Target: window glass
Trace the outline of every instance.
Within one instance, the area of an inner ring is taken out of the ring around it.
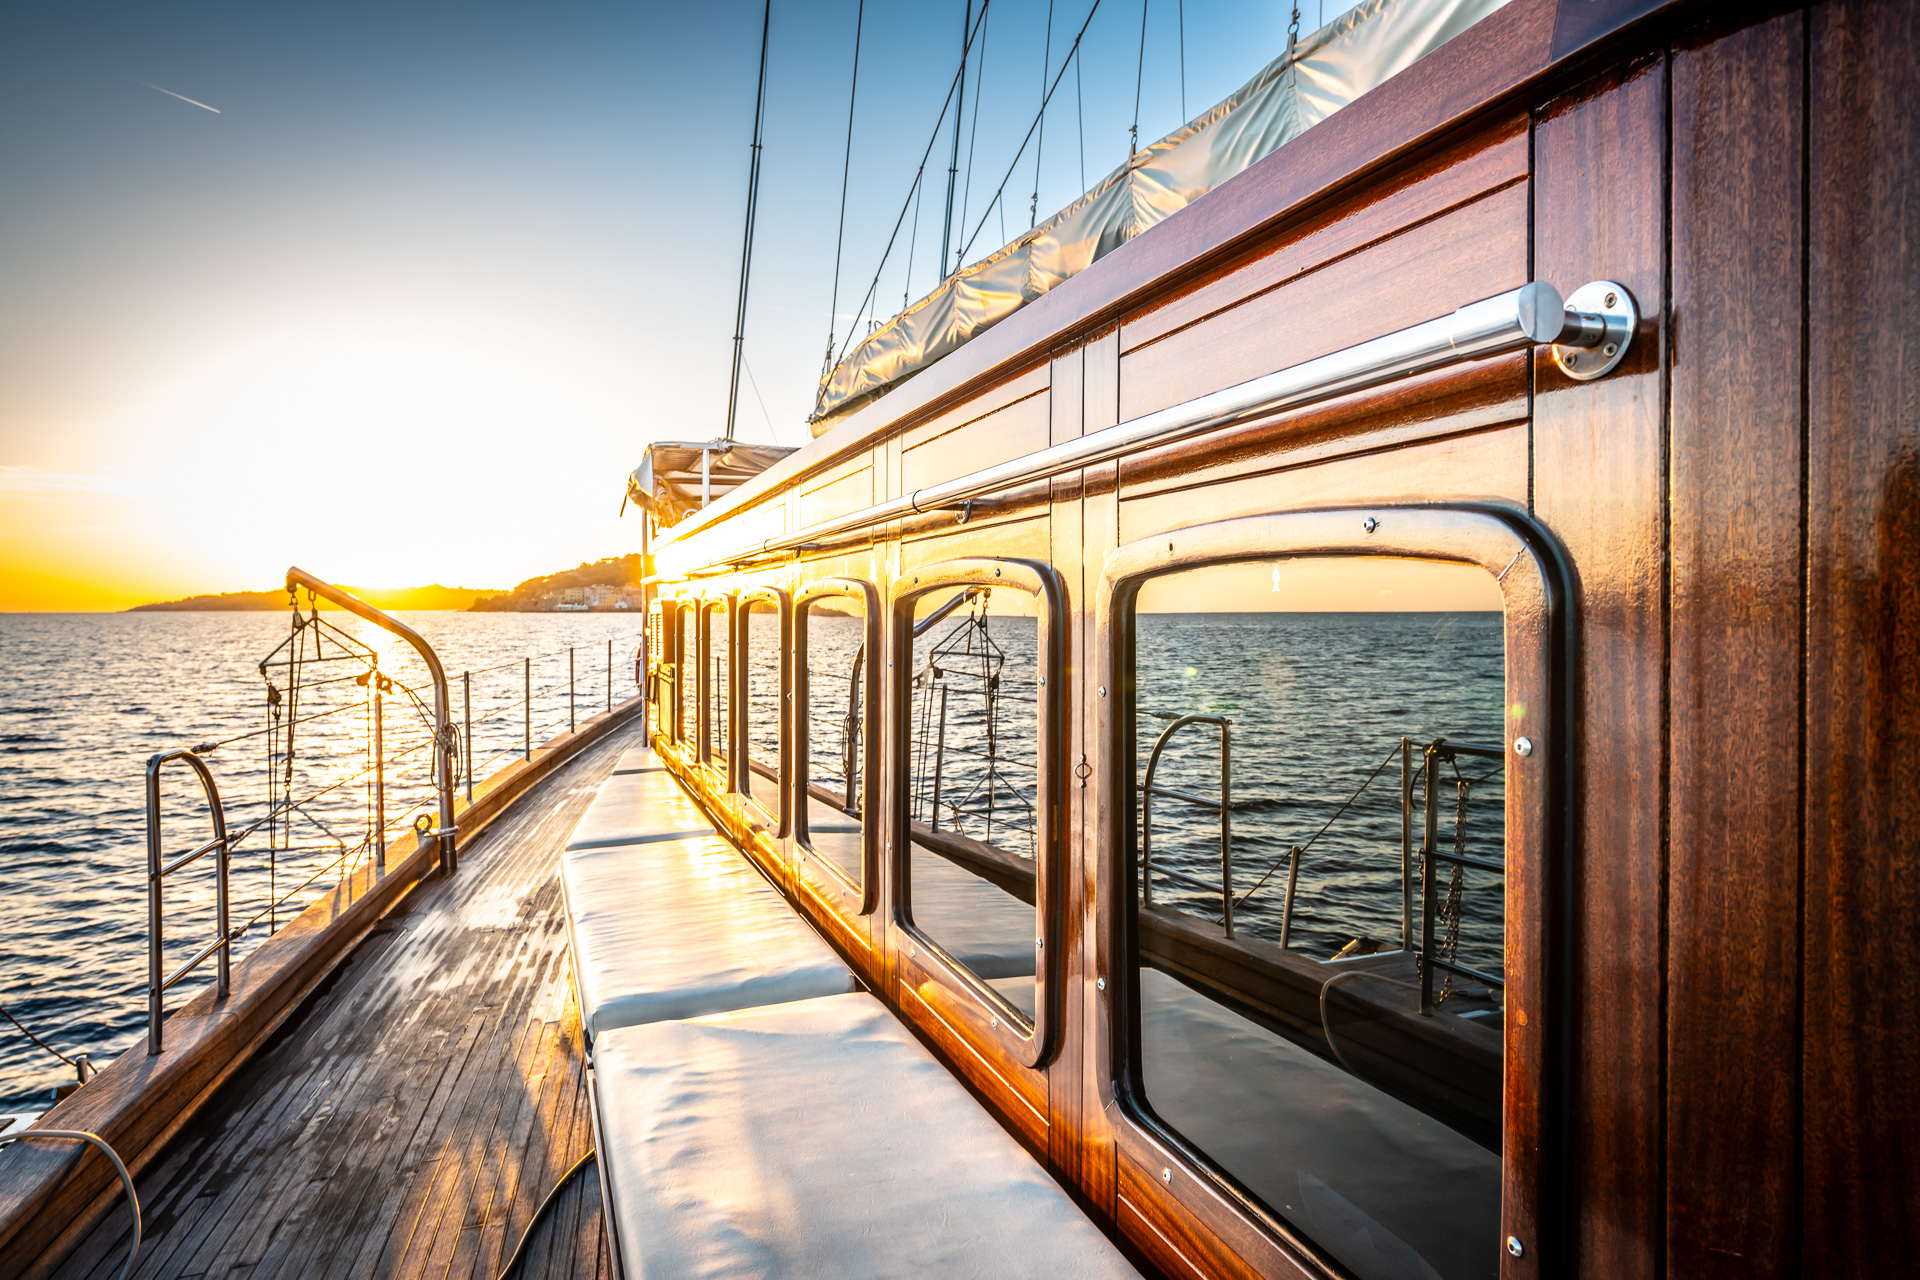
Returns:
[[[807,847],[839,869],[855,886],[863,883],[863,817],[866,801],[863,762],[869,709],[865,704],[865,613],[862,600],[849,596],[831,596],[811,602],[800,613],[800,625],[805,628],[806,723],[802,726],[807,764],[805,830]]]
[[[1132,783],[1138,1082],[1146,1108],[1361,1279],[1493,1277],[1499,1268],[1504,946],[1504,634],[1498,585],[1470,565],[1378,558],[1303,558],[1214,567],[1152,579],[1139,593],[1134,614]]]
[[[780,733],[782,696],[781,681],[781,640],[779,614],[775,605],[762,599],[745,605],[744,629],[746,676],[746,740],[747,766],[742,779],[744,790],[770,812],[777,810],[781,775]]]
[[[1036,941],[1042,935],[1036,913],[1039,649],[1034,601],[1025,591],[981,586],[924,594],[915,603],[907,767],[909,830],[906,911],[914,928],[998,992],[1031,1022],[1035,1005]]]
[[[723,763],[728,757],[730,724],[729,715],[730,643],[728,630],[730,615],[726,604],[709,606],[706,612],[707,625],[709,700],[707,726],[708,751],[711,759]]]
[[[697,630],[698,608],[692,601],[683,603],[678,611],[680,642],[677,674],[679,718],[678,738],[684,743],[691,744],[697,741],[699,651]]]

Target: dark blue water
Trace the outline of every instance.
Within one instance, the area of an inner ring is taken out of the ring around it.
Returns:
[[[290,629],[283,613],[170,613],[102,615],[0,615],[0,874],[0,1004],[68,1056],[83,1050],[100,1066],[144,1036],[147,928],[144,766],[150,753],[254,731],[267,723],[265,684],[255,665]],[[485,614],[426,612],[401,615],[433,643],[452,679],[456,717],[464,712],[462,672],[471,670],[475,775],[483,777],[519,751],[526,730],[524,657],[533,655],[532,737],[536,744],[568,727],[569,646],[575,714],[581,719],[633,693],[632,654],[642,624],[638,618],[605,614]],[[327,714],[297,729],[296,789],[301,795],[342,783],[307,808],[314,820],[296,823],[292,850],[269,857],[264,832],[239,846],[232,863],[233,918],[241,920],[318,873],[276,916],[282,921],[337,880],[342,848],[352,851],[367,832],[368,788],[364,779],[340,783],[367,768],[367,691],[352,681],[354,662],[308,667],[308,678],[332,682],[306,691],[301,715]],[[397,834],[430,798],[425,729],[403,692],[396,690],[383,715],[387,754],[400,756],[388,770],[387,823]],[[0,1020],[0,1110],[41,1108],[74,1073]],[[205,860],[167,880],[168,966],[183,962],[212,936],[212,866]],[[263,737],[222,747],[208,757],[236,828],[264,810],[267,774]],[[210,828],[190,776],[178,767],[164,776],[166,848],[178,854],[205,840]],[[384,633],[339,613],[326,620],[383,650],[380,666],[403,685],[428,687],[418,659]],[[211,965],[168,992],[168,1008],[176,1007],[211,979]],[[235,946],[241,956],[267,936],[272,915]]]

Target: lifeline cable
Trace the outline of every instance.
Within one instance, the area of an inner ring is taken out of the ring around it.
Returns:
[[[142,1232],[141,1214],[135,1185],[125,1164],[111,1146],[96,1134],[77,1130],[37,1130],[29,1129],[0,1138],[0,1147],[13,1141],[45,1139],[86,1141],[101,1150],[112,1163],[122,1182],[128,1198],[133,1218],[133,1235],[131,1247],[118,1280],[126,1280],[132,1273],[139,1251]]]
[[[77,1059],[68,1057],[60,1052],[44,1041],[12,1015],[4,1006],[0,1006],[0,1014],[32,1042],[67,1065],[75,1068],[81,1083],[87,1081],[87,1068],[91,1065],[86,1054],[80,1054]]]
[[[589,1150],[570,1168],[564,1173],[535,1212],[513,1253],[499,1274],[498,1280],[508,1280],[522,1260],[537,1228],[562,1191],[578,1173],[597,1158],[597,1151]],[[603,1212],[609,1211],[603,1205]]]

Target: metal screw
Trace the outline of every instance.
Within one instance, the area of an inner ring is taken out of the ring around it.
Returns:
[[[1098,689],[1098,693],[1101,698],[1107,696],[1107,690],[1105,686],[1100,686]]]
[[[1002,576],[1002,568],[996,567],[994,571],[994,575],[996,578]]]
[[[917,957],[917,947],[910,946],[910,957]]]
[[[1043,676],[1039,678],[1039,685],[1043,687],[1046,685],[1046,678]]]
[[[1171,1178],[1171,1173],[1170,1168],[1163,1168],[1161,1175],[1163,1182],[1170,1184]]]
[[[1616,293],[1609,292],[1604,296],[1603,305],[1608,308],[1612,308],[1616,306],[1618,302],[1618,297]]]
[[[1516,753],[1523,758],[1531,755],[1535,746],[1529,737],[1522,736],[1515,739],[1514,746]]]
[[[1096,979],[1096,989],[1103,991],[1106,989],[1106,982],[1103,976]]]
[[[1616,343],[1608,342],[1603,347],[1603,353],[1606,357],[1611,358],[1617,354],[1619,349]]]
[[[1378,526],[1378,522],[1374,517],[1368,516],[1363,521],[1363,530],[1369,534],[1375,531]]]
[[[1567,368],[1571,369],[1577,366],[1579,362],[1579,357],[1577,353],[1569,352],[1565,354],[1563,362]]]
[[[1524,1247],[1522,1243],[1517,1237],[1509,1236],[1506,1241],[1507,1251],[1513,1256],[1517,1258],[1524,1255]]]
[[[997,1027],[997,1017],[990,1017],[990,1026]]]
[[[1036,949],[1044,949],[1044,938],[1036,938]]]

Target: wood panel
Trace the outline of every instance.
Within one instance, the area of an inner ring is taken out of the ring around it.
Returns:
[[[1582,631],[1572,672],[1573,748],[1583,782],[1574,799],[1575,861],[1569,886],[1574,985],[1589,996],[1571,1005],[1566,1068],[1573,1097],[1565,1167],[1571,1248],[1582,1276],[1652,1279],[1661,1262],[1665,845],[1666,465],[1665,314],[1667,69],[1664,57],[1614,73],[1550,105],[1539,117],[1534,144],[1536,275],[1569,292],[1590,279],[1610,279],[1626,286],[1645,318],[1626,363],[1592,384],[1565,379],[1544,352],[1535,358],[1534,505],[1569,554]]]
[[[1910,3],[1846,0],[1813,9],[1810,70],[1809,513],[1803,1175],[1802,1274],[1868,1275],[1911,1265],[1920,1245],[1920,928],[1920,608],[1920,345],[1913,337],[1920,315],[1920,10]]]
[[[1145,310],[1128,316],[1122,326],[1122,349],[1128,351],[1242,303],[1346,255],[1371,246],[1502,187],[1527,180],[1529,173],[1527,119],[1516,115],[1419,159],[1419,163],[1292,229],[1255,255],[1229,262],[1183,291],[1158,299]]]
[[[819,522],[870,506],[874,501],[875,478],[869,457],[864,455],[857,462],[844,466],[801,493],[793,505],[798,528],[804,528]]]
[[[1799,943],[1802,542],[1802,14],[1788,13],[1731,33],[1709,32],[1675,51],[1672,72],[1672,284],[1671,353],[1672,509],[1667,1274],[1692,1278],[1784,1276],[1795,1271]]]
[[[1496,191],[1187,328],[1128,353],[1122,358],[1121,419],[1125,420],[1445,314],[1459,306],[1523,285],[1528,279],[1528,192],[1522,184]]]
[[[902,484],[906,492],[1026,455],[1045,447],[1049,441],[1049,400],[1044,385],[1023,398],[947,432],[904,449],[902,460]]]
[[[1523,509],[1527,492],[1529,445],[1527,425],[1517,424],[1376,453],[1254,475],[1191,490],[1159,493],[1133,500],[1123,489],[1119,512],[1121,542],[1130,542],[1159,532],[1215,520],[1276,511],[1358,503],[1380,504],[1479,500]]]

